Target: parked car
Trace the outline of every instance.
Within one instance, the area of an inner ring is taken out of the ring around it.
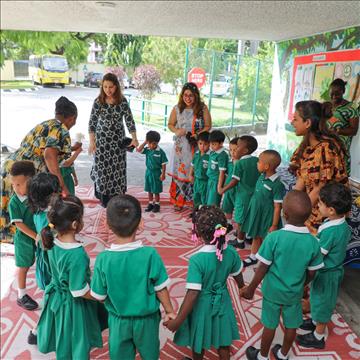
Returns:
[[[96,87],[100,87],[103,76],[104,75],[100,73],[90,72],[85,75],[83,85],[84,83],[84,87],[91,87],[95,86]]]
[[[122,80],[123,85],[125,89],[128,89],[130,86],[129,80],[127,76],[124,76]]]
[[[230,94],[231,83],[232,81],[231,77],[221,74],[219,74],[213,82],[212,95],[221,97],[226,96]],[[206,96],[210,96],[210,81],[208,80],[205,85],[202,89],[202,94]]]

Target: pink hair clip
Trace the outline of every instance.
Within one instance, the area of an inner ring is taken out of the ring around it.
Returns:
[[[212,244],[217,244],[220,238],[223,237],[224,241],[224,243],[220,245],[220,249],[219,247],[217,247],[216,252],[216,256],[218,257],[219,261],[222,261],[223,256],[222,254],[223,250],[225,250],[227,246],[227,240],[226,238],[227,228],[222,226],[223,225],[219,224],[217,226],[216,224],[213,240],[209,243]]]
[[[192,227],[192,234],[191,239],[194,243],[196,247],[198,244],[198,238],[196,234],[195,228],[195,224],[193,222]]]

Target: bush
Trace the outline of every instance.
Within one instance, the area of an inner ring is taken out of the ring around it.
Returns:
[[[136,68],[133,75],[133,79],[135,87],[139,89],[142,95],[146,99],[151,100],[156,92],[160,90],[160,83],[161,81],[160,74],[157,70],[153,65],[143,65]]]

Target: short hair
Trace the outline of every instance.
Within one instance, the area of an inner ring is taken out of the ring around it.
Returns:
[[[56,101],[55,106],[55,114],[60,115],[61,115],[65,118],[68,118],[72,116],[77,116],[78,113],[76,105],[71,101],[67,98],[63,96],[62,96]]]
[[[15,161],[12,166],[10,170],[10,175],[13,176],[18,176],[22,175],[24,176],[31,177],[35,176],[36,171],[35,169],[34,162],[25,160],[26,161]]]
[[[286,213],[291,220],[304,223],[308,219],[310,215],[312,210],[312,206],[310,198],[306,192],[298,190],[290,190],[284,198],[283,203],[284,212]]]
[[[239,138],[240,141],[244,141],[248,150],[248,154],[252,154],[258,147],[258,143],[255,137],[254,137],[250,135],[244,135],[240,137]]]
[[[130,236],[135,233],[139,225],[141,218],[141,207],[139,201],[135,197],[125,194],[114,196],[108,203],[106,211],[107,215],[107,221],[108,225],[113,232],[117,235],[122,237],[126,237]]]
[[[239,138],[240,137],[235,137],[231,139],[229,144],[236,145],[237,145]]]
[[[225,140],[225,135],[222,131],[218,130],[214,130],[210,133],[209,138],[209,142],[214,142],[223,143]]]
[[[264,151],[259,155],[265,155],[269,164],[272,169],[276,169],[281,163],[281,157],[279,153],[275,150],[269,149]]]
[[[321,188],[319,196],[321,201],[328,207],[333,207],[338,215],[343,215],[347,213],[351,210],[352,202],[352,198],[351,191],[348,187],[343,184],[335,182],[331,182],[326,184]]]
[[[209,132],[205,131],[200,133],[199,133],[197,137],[197,141],[200,141],[209,142]]]
[[[334,86],[338,87],[343,91],[341,92],[345,93],[346,89],[347,82],[341,79],[342,78],[338,78],[334,80],[333,80],[330,85],[330,87]]]
[[[149,142],[154,142],[159,143],[161,137],[159,133],[156,131],[151,130],[146,133],[146,140]]]

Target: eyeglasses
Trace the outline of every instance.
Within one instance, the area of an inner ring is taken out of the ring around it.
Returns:
[[[192,95],[185,95],[184,93],[183,98],[191,98],[189,99],[194,98],[194,95],[190,94]]]

